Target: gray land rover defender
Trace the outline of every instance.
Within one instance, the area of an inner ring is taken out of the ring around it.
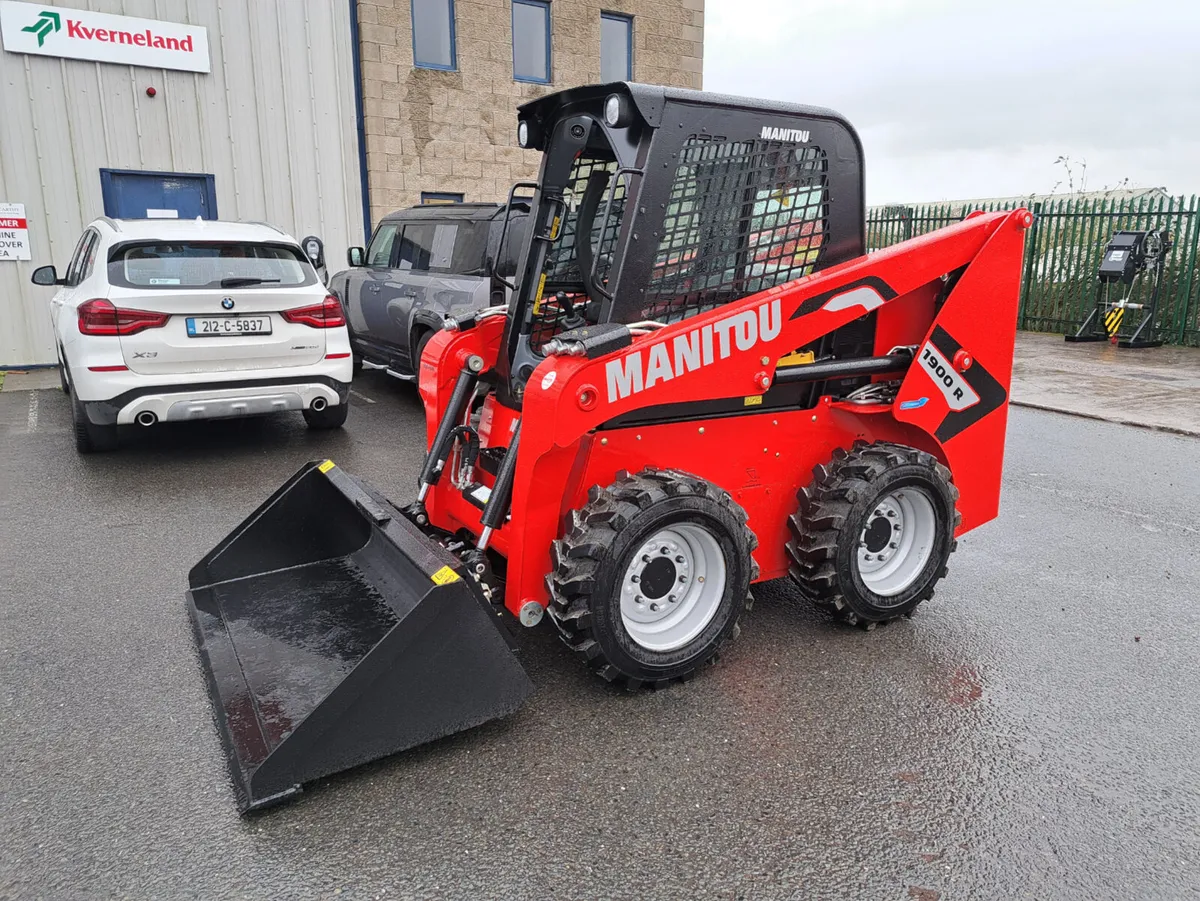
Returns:
[[[511,276],[526,233],[528,202],[514,200],[505,230],[506,204],[484,203],[460,203],[417,206],[386,215],[377,225],[367,248],[353,247],[348,250],[349,268],[330,277],[329,289],[340,299],[347,314],[356,372],[366,364],[404,380],[415,381],[423,346],[448,316],[458,316],[507,301],[507,290],[501,279]]]

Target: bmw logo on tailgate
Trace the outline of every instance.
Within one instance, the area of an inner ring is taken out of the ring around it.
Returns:
[[[221,301],[221,305],[223,309],[228,310],[232,310],[235,304],[233,298],[226,297]]]

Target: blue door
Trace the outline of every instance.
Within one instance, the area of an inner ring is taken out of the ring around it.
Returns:
[[[104,214],[114,218],[188,218],[217,219],[214,179],[213,175],[100,169]]]

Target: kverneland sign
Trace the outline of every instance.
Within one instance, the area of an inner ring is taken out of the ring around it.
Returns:
[[[211,70],[206,28],[162,21],[91,12],[82,10],[6,0],[0,0],[0,32],[5,50],[11,52],[127,64],[153,68],[206,72]]]

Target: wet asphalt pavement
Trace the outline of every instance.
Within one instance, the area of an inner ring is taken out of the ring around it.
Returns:
[[[912,619],[869,633],[837,626],[809,608],[785,582],[759,586],[754,610],[723,660],[691,684],[628,697],[588,675],[545,626],[522,635],[523,660],[539,691],[515,717],[321,782],[292,804],[246,820],[237,815],[182,599],[188,568],[304,461],[329,457],[400,501],[411,497],[424,434],[414,390],[373,373],[358,382],[350,422],[342,434],[308,434],[299,418],[173,426],[137,433],[120,454],[82,459],[72,447],[67,401],[55,391],[3,393],[0,409],[0,897],[551,899],[723,899],[1200,898],[1200,510],[1200,441],[1018,408],[1012,412],[1002,518],[963,539],[939,594]]]

